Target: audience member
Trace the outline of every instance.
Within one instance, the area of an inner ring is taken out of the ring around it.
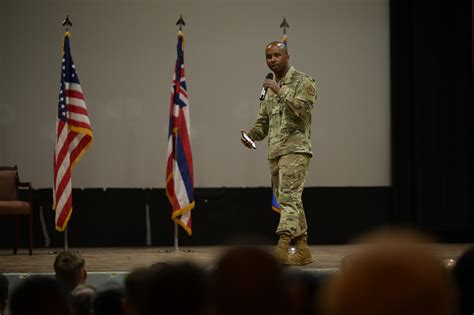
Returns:
[[[0,274],[0,315],[6,314],[5,313],[8,297],[9,287],[9,282],[7,278],[1,273]]]
[[[168,267],[170,264],[167,262],[156,262],[149,266],[150,269],[155,270],[160,270],[162,268]]]
[[[474,315],[474,247],[468,250],[460,257],[455,265],[453,270],[454,280],[459,292],[460,310],[461,315]]]
[[[149,268],[150,276],[144,306],[144,315],[166,314],[181,315],[203,315],[212,313],[211,286],[209,275],[206,271],[194,263],[190,262],[179,262],[167,265],[163,265],[159,268]]]
[[[268,252],[257,247],[243,246],[231,248],[218,261],[212,274],[192,262],[156,263],[147,268],[136,269],[126,276],[123,286],[116,282],[108,282],[96,288],[85,284],[87,277],[84,259],[78,252],[63,252],[56,257],[54,264],[56,279],[43,276],[32,276],[20,281],[10,296],[8,307],[11,315],[151,315],[163,314],[184,315],[320,315],[454,315],[458,310],[458,298],[455,283],[459,292],[461,315],[474,315],[474,247],[463,254],[455,265],[450,261],[450,269],[430,252],[432,239],[411,230],[380,230],[360,239],[356,251],[342,259],[340,272],[328,276],[297,269],[284,270],[282,265]],[[4,315],[8,297],[8,279],[0,273],[0,315]]]
[[[377,233],[366,239],[365,245],[348,260],[341,271],[330,283],[325,294],[326,314],[331,315],[401,315],[453,315],[456,310],[455,290],[446,271],[428,249],[427,238],[420,237],[415,233],[392,231],[390,232]]]
[[[73,315],[88,315],[92,314],[92,303],[95,293],[95,288],[92,286],[84,284],[80,284],[74,288],[71,294],[72,305],[73,309]]]
[[[215,272],[215,292],[217,315],[259,315],[263,314],[282,315],[288,314],[289,306],[289,297],[282,267],[274,257],[269,253],[258,248],[250,247],[237,247],[230,250],[220,258],[217,264]]]
[[[85,268],[85,261],[83,257],[77,252],[62,252],[56,256],[54,263],[54,267],[56,279],[70,292],[74,289],[77,285],[86,283],[87,276],[87,272]]]
[[[126,315],[145,315],[145,309],[146,295],[149,291],[150,279],[151,275],[154,271],[169,266],[167,265],[160,265],[154,264],[148,268],[140,268],[134,270],[126,276],[125,281],[125,294],[123,302],[124,311]],[[153,269],[158,266],[160,268]]]
[[[53,278],[45,276],[30,276],[19,283],[12,292],[9,301],[9,309],[11,315],[72,315],[72,311],[70,301],[70,296],[63,286]]]
[[[290,306],[289,315],[314,315],[321,314],[320,299],[320,292],[322,284],[326,281],[329,276],[321,273],[313,272],[307,270],[295,269],[290,269],[285,272],[289,293]]]
[[[93,301],[93,309],[94,315],[124,315],[122,301],[124,294],[124,290],[122,285],[118,283],[113,281],[109,281],[97,287],[95,295]]]

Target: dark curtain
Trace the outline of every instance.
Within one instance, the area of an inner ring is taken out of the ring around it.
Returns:
[[[444,240],[474,240],[473,165],[474,161],[473,150],[474,143],[473,130],[474,122],[472,98],[472,16],[471,1],[460,0],[454,1],[424,1],[392,0],[390,3],[391,103],[392,157],[392,176],[393,196],[392,221],[415,226],[434,233]]]

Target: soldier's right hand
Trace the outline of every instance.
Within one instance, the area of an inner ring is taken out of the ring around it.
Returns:
[[[243,145],[248,148],[252,148],[252,147],[251,143],[242,137],[240,139]],[[248,133],[245,130],[241,129],[241,133],[242,132]]]
[[[240,139],[241,141],[244,145],[245,146],[248,148],[252,148],[251,144],[249,143],[251,142],[246,141],[246,140],[242,138]]]

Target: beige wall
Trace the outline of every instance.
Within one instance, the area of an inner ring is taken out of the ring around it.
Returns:
[[[52,159],[59,78],[60,53],[63,31],[60,23],[68,12],[73,23],[71,43],[73,55],[85,95],[96,140],[73,173],[73,187],[164,187],[170,85],[175,60],[176,32],[175,23],[181,12],[186,22],[185,32],[186,40],[185,59],[190,100],[192,142],[196,187],[214,187],[269,186],[269,175],[266,157],[266,143],[260,143],[257,151],[244,150],[239,141],[239,129],[251,127],[255,120],[261,83],[267,72],[264,57],[264,47],[269,41],[281,38],[280,22],[285,15],[291,26],[288,32],[291,63],[298,69],[315,77],[319,86],[319,96],[313,115],[313,144],[315,153],[306,186],[390,186],[389,57],[389,15],[388,0],[258,0],[248,1],[226,0],[204,1],[178,0],[155,1],[1,0],[2,13],[0,92],[0,164],[19,164],[23,180],[31,180],[36,187],[52,187]]]

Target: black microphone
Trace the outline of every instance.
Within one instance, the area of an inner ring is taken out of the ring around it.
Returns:
[[[267,89],[267,87],[263,87],[260,95],[259,100],[263,101],[266,95],[268,87]],[[266,77],[266,79],[273,79],[273,73],[268,73]]]

